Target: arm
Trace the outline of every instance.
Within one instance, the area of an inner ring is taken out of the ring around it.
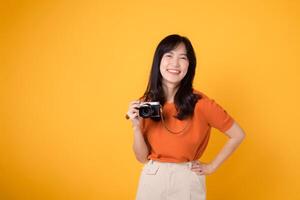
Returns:
[[[238,124],[235,121],[234,123],[230,129],[225,132],[225,133],[228,137],[229,138],[227,142],[215,158],[211,163],[214,169],[216,170],[235,150],[240,144],[243,140],[245,136],[245,134]]]
[[[142,134],[139,126],[133,126],[134,135],[133,150],[135,154],[137,160],[142,163],[146,163],[148,160],[147,155],[148,157],[149,151],[147,145],[144,138]]]
[[[134,134],[133,149],[136,158],[139,162],[144,163],[148,161],[148,158],[149,150],[144,138],[143,134],[142,134],[140,126],[141,122],[142,119],[139,117],[138,113],[139,101],[134,101],[130,103],[128,112],[127,113],[128,118],[126,118],[131,120]]]
[[[230,129],[225,132],[224,133],[228,136],[228,140],[224,146],[211,163],[208,164],[195,162],[194,161],[192,170],[196,172],[197,174],[202,175],[210,174],[216,171],[220,166],[235,150],[238,147],[245,137],[245,133],[244,132],[236,122],[234,122]]]

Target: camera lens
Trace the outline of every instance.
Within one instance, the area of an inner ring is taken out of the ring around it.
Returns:
[[[141,117],[148,117],[152,115],[153,111],[153,108],[152,110],[151,106],[152,105],[146,104],[141,107],[140,108],[139,112],[141,113],[139,113]]]

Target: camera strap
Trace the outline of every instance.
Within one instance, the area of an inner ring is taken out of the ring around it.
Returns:
[[[179,131],[174,131],[167,127],[167,126],[164,119],[162,107],[160,107],[161,117],[162,123],[165,129],[169,132],[173,134],[179,134],[183,132],[187,129],[188,125],[190,125],[190,123],[189,123],[190,121],[187,121],[183,129]]]

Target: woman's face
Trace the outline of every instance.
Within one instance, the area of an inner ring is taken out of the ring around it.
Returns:
[[[160,70],[162,77],[162,83],[169,85],[170,84],[177,86],[185,76],[188,70],[189,62],[187,57],[185,45],[181,42],[176,48],[164,54],[161,60],[160,66]]]

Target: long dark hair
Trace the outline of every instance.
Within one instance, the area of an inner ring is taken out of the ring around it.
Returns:
[[[175,95],[174,100],[175,105],[177,110],[177,114],[175,117],[180,120],[185,119],[193,115],[196,102],[202,97],[199,94],[193,93],[193,87],[192,85],[195,73],[196,63],[196,58],[194,50],[192,45],[189,39],[183,36],[177,34],[173,34],[164,38],[158,45],[155,52],[154,56],[151,70],[148,84],[145,93],[141,99],[148,101],[159,101],[161,105],[165,104],[166,100],[162,85],[162,76],[160,72],[160,66],[161,60],[164,54],[174,49],[182,42],[185,46],[189,63],[187,74],[185,76],[181,81],[178,89]]]

